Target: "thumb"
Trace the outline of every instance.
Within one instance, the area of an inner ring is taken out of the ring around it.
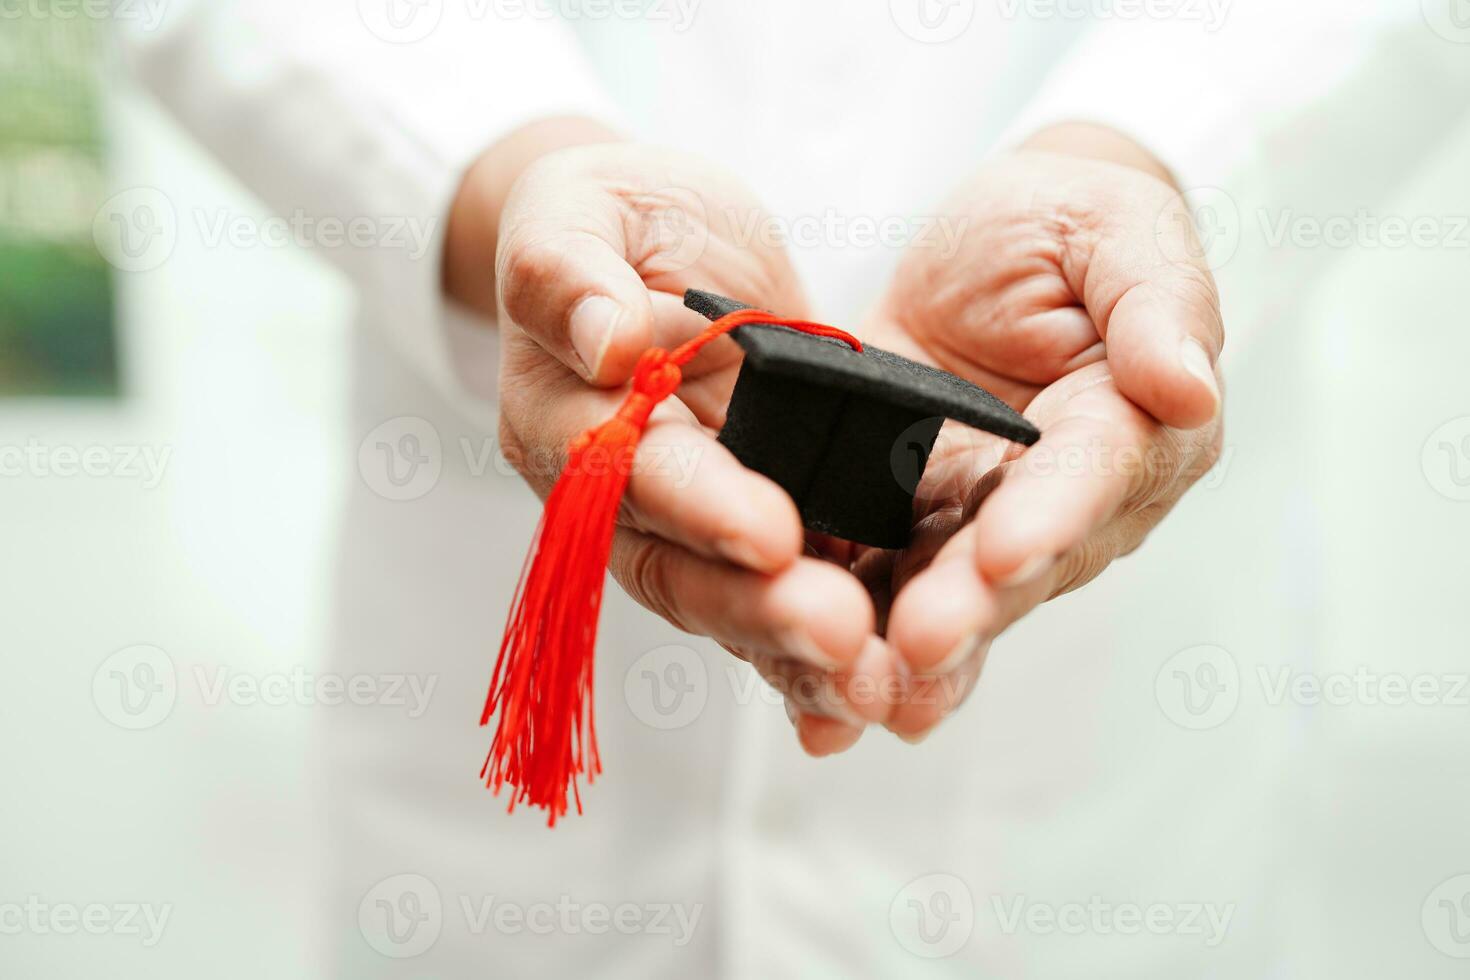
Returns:
[[[1088,263],[1084,302],[1106,344],[1108,362],[1118,389],[1162,424],[1193,429],[1211,421],[1219,410],[1221,395],[1214,368],[1225,339],[1217,289],[1183,198],[1161,187],[1154,207],[1133,205],[1117,216],[1097,242]]]
[[[620,385],[630,377],[641,353],[653,343],[653,310],[646,286],[627,260],[617,203],[598,190],[568,195],[564,186],[541,198],[542,188],[530,187],[527,195],[506,210],[496,262],[499,310],[538,344],[586,380],[605,386]]]

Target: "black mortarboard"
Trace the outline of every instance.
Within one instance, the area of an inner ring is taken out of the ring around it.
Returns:
[[[886,548],[906,546],[913,522],[913,495],[946,417],[1025,445],[1033,444],[1041,435],[1029,421],[986,390],[953,375],[871,346],[857,352],[842,342],[770,324],[751,323],[731,332],[746,354],[719,438],[746,467],[770,477],[791,495],[809,529],[850,541]],[[750,306],[717,295],[690,289],[684,298],[687,307],[713,320]]]

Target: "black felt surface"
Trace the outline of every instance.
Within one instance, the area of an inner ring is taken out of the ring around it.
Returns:
[[[868,346],[861,355],[839,341],[816,337],[773,325],[751,324],[733,332],[746,354],[719,439],[744,465],[773,479],[794,499],[808,528],[848,540],[885,548],[898,548],[908,543],[912,522],[913,496],[945,417],[1030,445],[1040,435],[1029,422],[983,389],[945,373]],[[685,305],[711,319],[748,307],[722,296],[690,290]]]
[[[811,383],[829,385],[857,395],[881,399],[927,416],[942,416],[1025,445],[1032,445],[1041,434],[1029,421],[991,393],[959,377],[869,345],[860,354],[838,340],[817,337],[774,325],[754,324],[736,329],[732,335],[745,351],[747,362],[760,370]],[[745,303],[692,289],[686,293],[685,305],[712,320],[749,306]]]

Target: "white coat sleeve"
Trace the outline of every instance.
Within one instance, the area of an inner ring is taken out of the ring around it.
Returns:
[[[1173,173],[1191,198],[1203,233],[1227,236],[1211,254],[1225,297],[1233,344],[1286,299],[1284,289],[1300,294],[1330,263],[1334,249],[1289,249],[1278,239],[1282,220],[1299,214],[1320,218],[1383,209],[1392,194],[1440,145],[1470,105],[1470,26],[1431,17],[1435,3],[1389,3],[1372,0],[1168,0],[1173,16],[1113,22],[1092,29],[1057,67],[1008,133],[1010,143],[1051,122],[1090,121],[1112,126],[1149,148]]]
[[[118,34],[124,60],[181,123],[269,206],[282,215],[368,223],[385,234],[320,251],[348,276],[357,290],[366,321],[389,332],[392,344],[435,386],[452,395],[457,383],[446,326],[449,311],[441,287],[441,261],[448,207],[466,169],[484,148],[525,122],[555,114],[607,118],[611,111],[566,25],[535,16],[497,17],[498,5],[444,4],[403,0],[174,0],[160,25],[118,19]],[[427,242],[387,233],[409,220],[428,233]]]

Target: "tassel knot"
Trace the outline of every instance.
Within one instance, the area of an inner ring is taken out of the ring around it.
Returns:
[[[633,379],[633,390],[658,402],[674,393],[682,382],[682,371],[670,352],[661,348],[651,348],[642,354],[636,367]]]

